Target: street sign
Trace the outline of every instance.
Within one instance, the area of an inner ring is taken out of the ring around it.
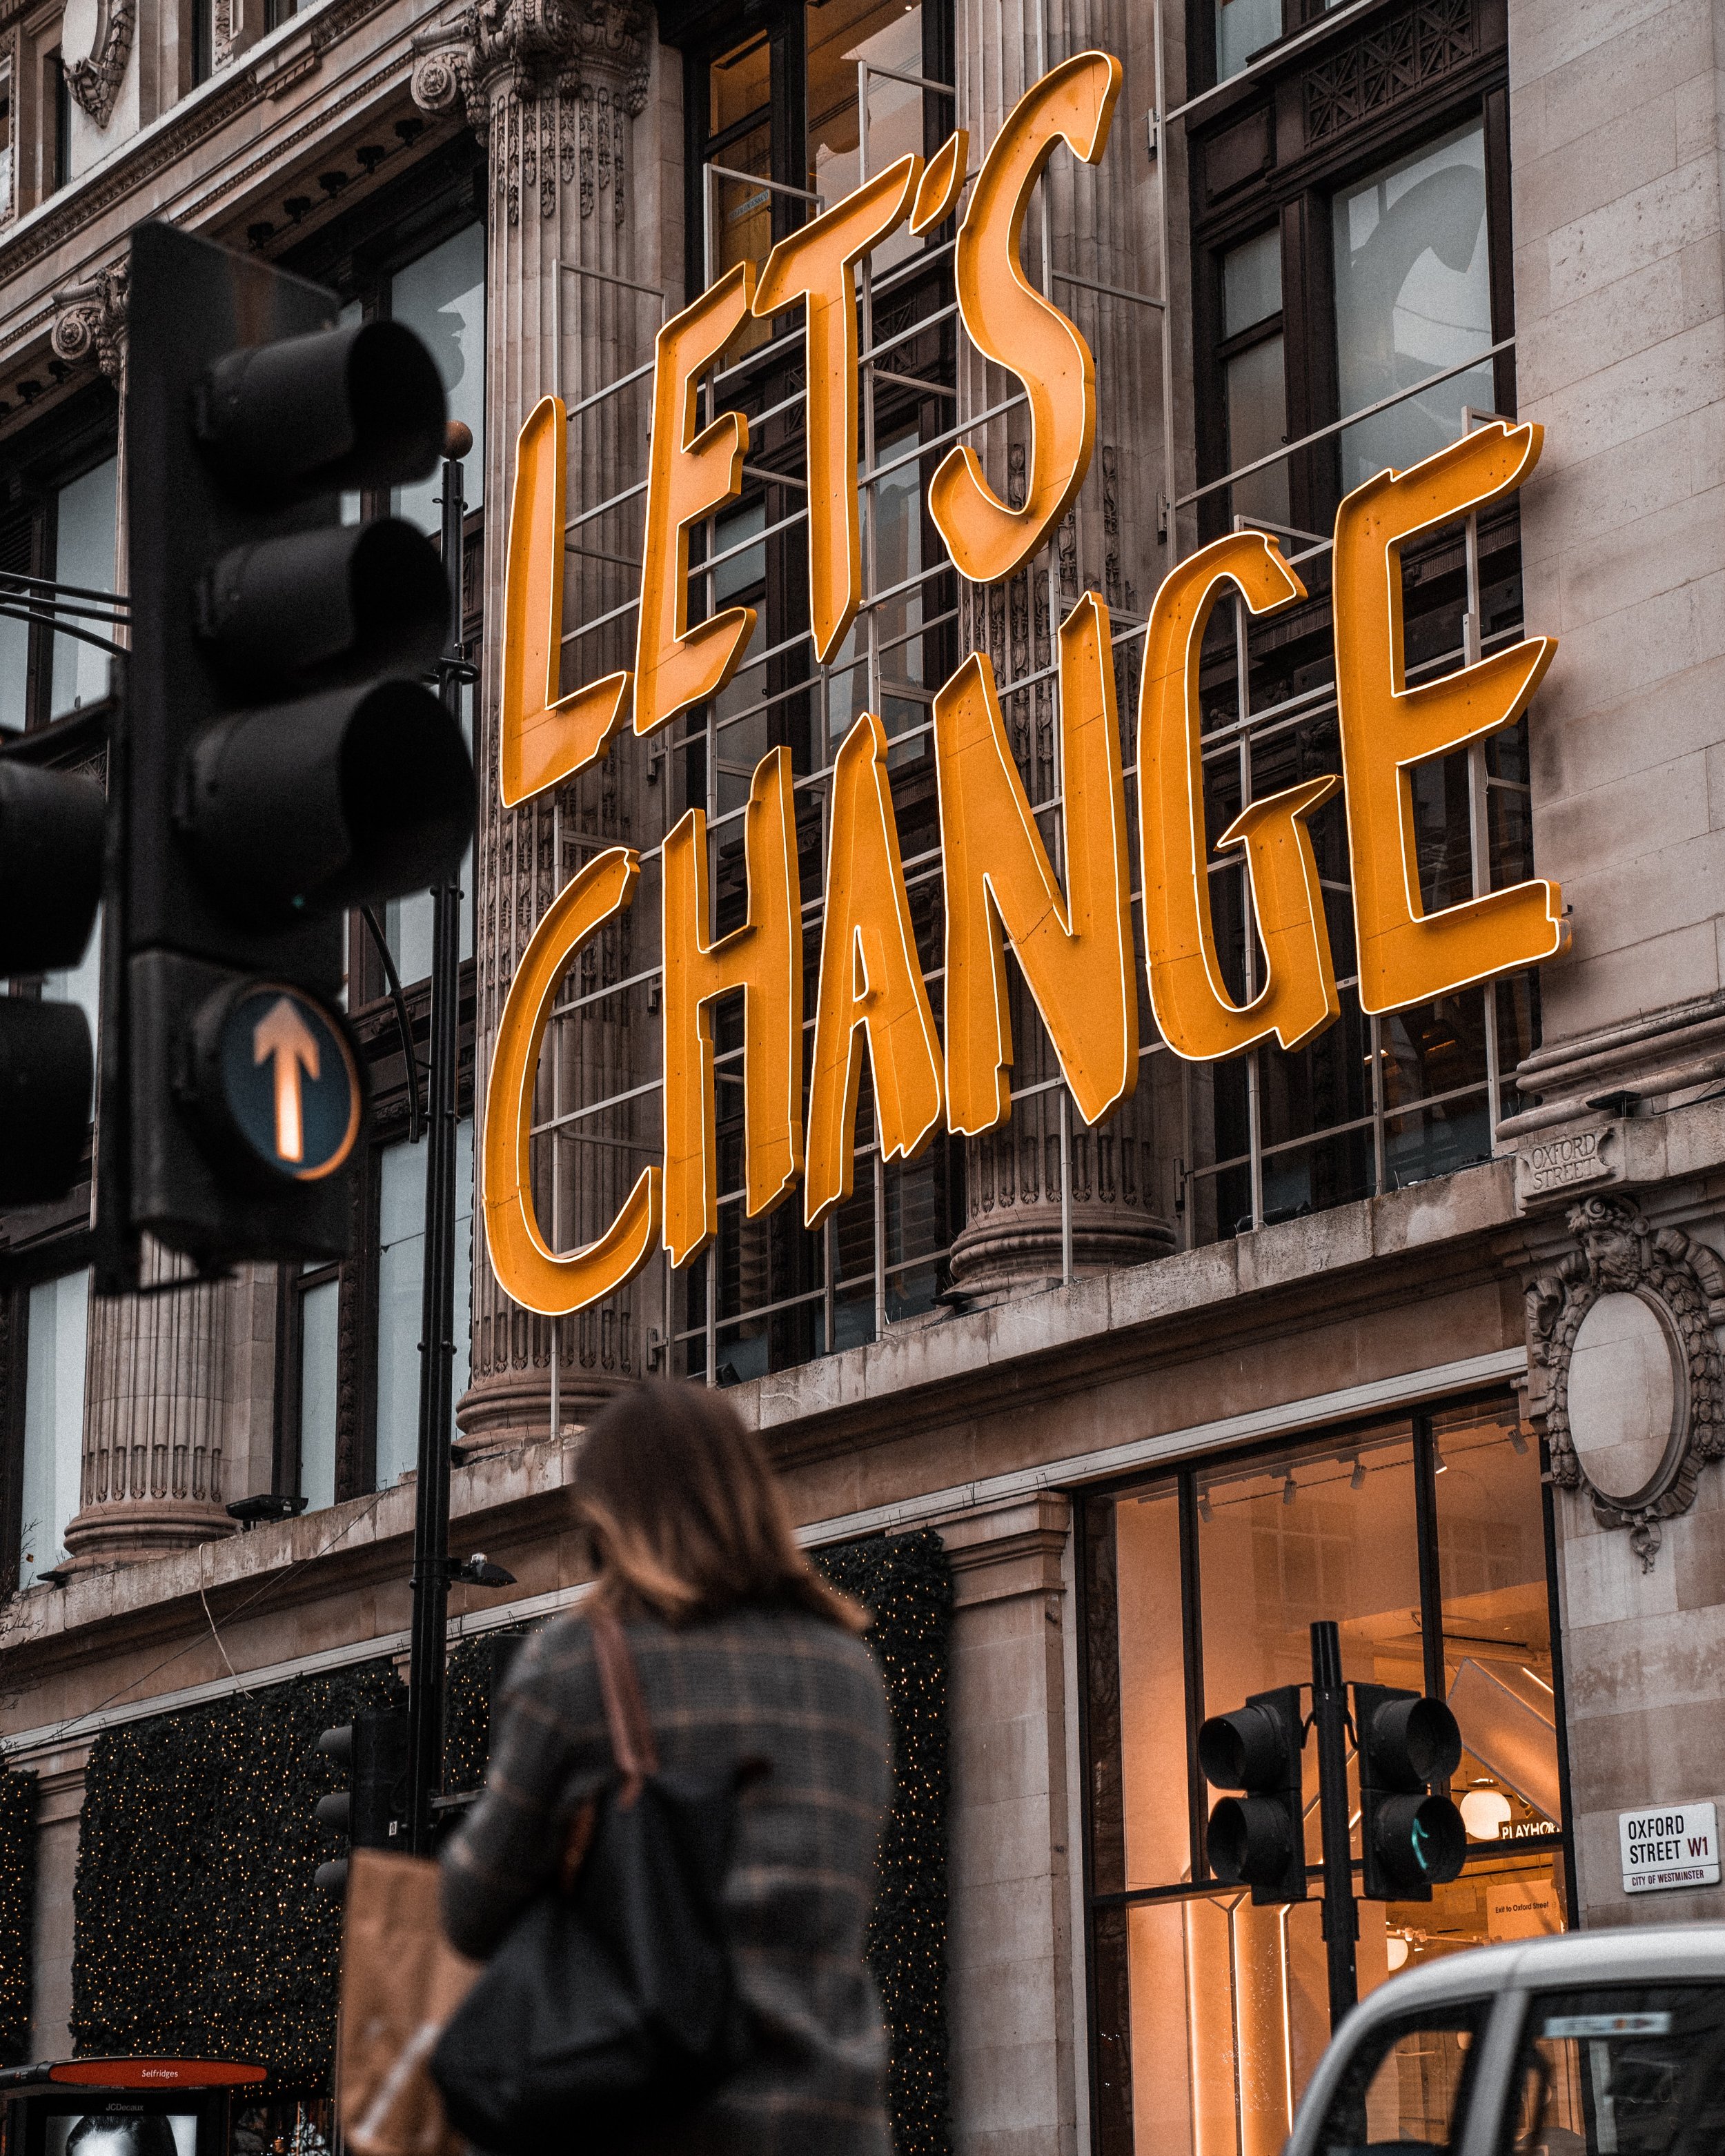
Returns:
[[[199,1015],[205,1096],[252,1158],[275,1174],[300,1182],[316,1181],[338,1170],[350,1156],[360,1126],[362,1096],[357,1064],[340,1021],[311,997],[289,984],[254,981],[217,998],[213,1010]]]
[[[1627,1894],[1719,1884],[1721,1871],[1716,1803],[1711,1802],[1657,1804],[1619,1815],[1623,1888]]]

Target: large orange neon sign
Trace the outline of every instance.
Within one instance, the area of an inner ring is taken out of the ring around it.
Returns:
[[[663,846],[664,1162],[643,1172],[611,1226],[582,1251],[554,1253],[535,1217],[528,1160],[534,1080],[552,999],[579,947],[633,896],[638,858],[619,847],[589,863],[540,921],[510,988],[495,1050],[481,1151],[482,1209],[493,1266],[506,1292],[530,1309],[567,1312],[614,1291],[662,1246],[680,1266],[710,1241],[718,1220],[711,1008],[722,994],[742,995],[746,1209],[753,1217],[802,1190],[811,1227],[850,1194],[863,1054],[869,1055],[881,1157],[914,1158],[939,1127],[977,1135],[1009,1116],[1013,1053],[1007,954],[1025,978],[1080,1115],[1094,1124],[1132,1093],[1140,1060],[1125,790],[1108,609],[1083,598],[1059,629],[1059,839],[1039,826],[1009,748],[989,658],[973,653],[933,698],[933,743],[945,885],[944,1038],[932,1012],[902,870],[881,720],[865,712],[839,748],[831,774],[812,1065],[803,1129],[803,906],[790,752],[773,749],[755,771],[742,834],[748,908],[743,926],[712,941],[706,819],[691,810]],[[1309,821],[1340,788],[1344,798],[1363,1010],[1397,1009],[1550,957],[1565,934],[1558,888],[1538,879],[1428,913],[1421,901],[1409,770],[1510,725],[1535,692],[1556,644],[1537,636],[1409,690],[1402,642],[1400,548],[1512,492],[1538,461],[1540,429],[1491,422],[1405,473],[1383,472],[1343,501],[1336,517],[1332,589],[1342,769],[1250,803],[1214,843],[1243,860],[1264,972],[1244,1004],[1224,986],[1211,915],[1199,741],[1199,658],[1206,619],[1225,591],[1256,616],[1298,603],[1306,591],[1271,536],[1238,531],[1178,564],[1156,595],[1143,643],[1135,759],[1146,987],[1163,1040],[1182,1058],[1215,1061],[1271,1040],[1291,1050],[1334,1022],[1341,1009]],[[564,410],[547,398],[522,429],[510,524],[500,709],[500,778],[506,807],[533,798],[604,754],[629,718],[640,735],[718,693],[747,658],[755,614],[735,607],[690,625],[688,532],[739,491],[748,424],[732,413],[696,431],[696,385],[747,316],[803,305],[807,345],[811,629],[822,660],[845,636],[862,596],[857,490],[856,264],[907,219],[914,233],[952,214],[967,185],[968,139],[957,132],[927,162],[907,156],[776,246],[763,266],[738,265],[659,333],[634,669],[562,692]],[[1056,527],[1083,481],[1096,436],[1095,365],[1077,327],[1024,277],[1018,240],[1034,183],[1059,147],[1092,163],[1102,155],[1122,80],[1118,62],[1095,52],[1067,60],[1024,95],[982,162],[961,220],[955,267],[962,318],[976,347],[1024,382],[1033,422],[1025,501],[1008,508],[969,447],[953,449],[932,476],[928,507],[961,574],[986,583],[1019,570]]]

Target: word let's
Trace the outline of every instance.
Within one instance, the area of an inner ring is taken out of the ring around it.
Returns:
[[[990,659],[973,653],[935,696],[932,726],[945,886],[944,1039],[935,1021],[915,943],[880,718],[865,712],[839,747],[833,770],[815,1021],[805,1047],[802,924],[790,752],[775,748],[755,768],[742,827],[747,917],[726,937],[713,935],[706,815],[691,809],[665,839],[662,856],[664,1156],[643,1171],[608,1230],[580,1251],[557,1254],[542,1235],[531,1190],[530,1140],[538,1061],[555,995],[580,948],[634,898],[639,856],[618,846],[588,862],[539,921],[508,991],[493,1055],[481,1147],[481,1201],[491,1262],[504,1290],[526,1308],[561,1316],[615,1292],[662,1246],[680,1267],[717,1233],[713,1003],[742,994],[746,1214],[759,1216],[802,1189],[804,1223],[813,1228],[850,1194],[863,1052],[869,1056],[883,1158],[916,1158],[939,1127],[977,1136],[1008,1120],[1013,1059],[1006,953],[1023,973],[1080,1115],[1094,1126],[1133,1094],[1140,1067],[1128,834],[1107,607],[1087,593],[1059,628],[1063,880],[1042,840],[1009,748]],[[1222,538],[1175,567],[1155,595],[1143,652],[1137,732],[1140,881],[1149,998],[1163,1041],[1182,1058],[1213,1061],[1271,1040],[1292,1050],[1335,1021],[1340,1005],[1308,820],[1341,788],[1349,843],[1361,1007],[1383,1014],[1552,957],[1565,935],[1558,887],[1536,878],[1428,914],[1421,901],[1410,769],[1511,725],[1551,664],[1556,640],[1533,637],[1411,690],[1404,678],[1401,547],[1514,491],[1539,457],[1539,428],[1483,426],[1405,473],[1382,472],[1343,501],[1335,521],[1332,594],[1342,769],[1250,803],[1216,842],[1243,855],[1266,973],[1255,996],[1236,1005],[1225,984],[1211,918],[1200,757],[1199,657],[1207,619],[1225,591],[1263,618],[1307,597],[1273,537],[1251,531]],[[966,183],[968,141],[961,130],[929,161],[906,156],[773,248],[764,265],[732,268],[658,335],[634,667],[560,695],[567,449],[564,408],[546,398],[521,430],[510,522],[500,727],[501,799],[514,807],[585,769],[625,726],[646,735],[721,691],[746,656],[757,617],[742,606],[689,624],[689,529],[739,495],[749,424],[732,412],[696,430],[696,384],[747,317],[805,306],[810,621],[820,661],[838,649],[862,600],[858,498],[856,270],[906,220],[916,233],[945,219]],[[1010,576],[1043,545],[1082,486],[1096,440],[1095,365],[1077,326],[1029,284],[1019,254],[1033,187],[1060,142],[1087,162],[1101,157],[1122,78],[1117,59],[1091,52],[1053,69],[1014,108],[975,177],[954,246],[958,307],[973,342],[1022,382],[1034,418],[1023,506],[1002,502],[969,447],[951,449],[930,480],[928,509],[961,574],[981,584]]]

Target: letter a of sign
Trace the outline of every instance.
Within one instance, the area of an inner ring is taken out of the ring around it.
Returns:
[[[979,172],[959,228],[955,249],[956,290],[965,328],[978,351],[1023,381],[1031,408],[1032,449],[1024,506],[1013,510],[992,492],[974,450],[963,444],[949,451],[929,485],[929,511],[962,574],[977,583],[1001,579],[1023,566],[1065,514],[1082,485],[1094,448],[1096,404],[1094,362],[1086,341],[1070,319],[1030,285],[1019,254],[1023,223],[1033,189],[1061,140],[1084,162],[1096,164],[1102,154],[1123,78],[1121,62],[1108,54],[1090,51],[1063,62],[1028,90],[1008,116]]]
[[[1556,652],[1556,639],[1532,637],[1413,690],[1405,685],[1400,552],[1405,542],[1496,501],[1521,485],[1540,455],[1542,429],[1496,423],[1477,429],[1404,473],[1382,472],[1343,500],[1336,516],[1333,581],[1337,681],[1363,1009],[1376,1014],[1426,1001],[1474,981],[1546,960],[1560,948],[1566,932],[1558,886],[1537,878],[1427,914],[1422,901],[1410,772],[1415,763],[1456,752],[1511,725],[1527,706]]]
[[[1241,532],[1216,542],[1173,569],[1157,593],[1147,635],[1140,701],[1138,750],[1144,927],[1152,1005],[1165,1042],[1183,1059],[1208,1061],[1238,1053],[1274,1033],[1283,1049],[1292,1049],[1335,1020],[1340,1009],[1307,819],[1337,788],[1334,776],[1322,776],[1250,804],[1219,837],[1218,846],[1244,846],[1268,977],[1245,1007],[1235,1005],[1224,983],[1212,926],[1199,731],[1199,671],[1204,627],[1223,585],[1232,581],[1254,615],[1271,613],[1306,595],[1274,542],[1258,532]]]
[[[1084,597],[1060,627],[1061,781],[1067,895],[1064,902],[1009,748],[989,656],[974,653],[937,695],[934,706],[940,822],[946,875],[945,1004],[948,1122],[951,1130],[976,1136],[1009,1119],[1013,1046],[1001,927],[1011,942],[1081,1116],[1092,1126],[1135,1089],[1137,1075],[1137,1002],[1130,916],[1128,844],[1108,611],[1092,594]]]
[[[854,1166],[853,1145],[860,1076],[858,1032],[866,1034],[882,1158],[916,1158],[932,1136],[942,1113],[943,1091],[941,1049],[916,952],[887,774],[887,740],[879,717],[865,711],[840,746],[833,772],[826,896],[809,1108],[804,1224],[812,1228],[851,1193]]]
[[[566,499],[567,420],[562,402],[552,396],[539,401],[519,436],[506,557],[500,741],[500,780],[502,806],[511,808],[576,773],[602,755],[624,712],[631,676],[624,670],[566,695],[560,696]]]
[[[605,921],[629,903],[639,874],[639,855],[630,849],[612,848],[595,857],[561,891],[536,927],[508,989],[492,1059],[481,1157],[480,1193],[488,1248],[494,1271],[504,1291],[523,1307],[550,1316],[565,1315],[597,1302],[624,1284],[645,1262],[659,1240],[661,1179],[657,1164],[644,1168],[611,1224],[594,1241],[574,1253],[559,1255],[548,1246],[539,1227],[532,1190],[531,1141],[535,1087],[542,1045],[553,1001],[574,955]]]
[[[711,944],[706,820],[701,810],[690,810],[664,844],[665,1243],[674,1265],[681,1267],[716,1234],[718,1186],[711,1002],[727,991],[742,989],[744,1001],[743,1098],[746,1214],[751,1219],[772,1209],[793,1188],[802,1168],[803,988],[802,927],[791,753],[783,746],[770,752],[755,768],[743,828],[748,916],[744,925]]]

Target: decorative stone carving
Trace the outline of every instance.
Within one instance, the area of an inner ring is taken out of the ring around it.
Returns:
[[[1626,1529],[1645,1569],[1651,1570],[1661,1539],[1661,1522],[1690,1509],[1702,1466],[1725,1452],[1721,1356],[1714,1327],[1725,1319],[1725,1260],[1676,1228],[1653,1229],[1627,1200],[1594,1196],[1570,1210],[1567,1224],[1579,1247],[1538,1276],[1527,1290],[1531,1414],[1543,1423],[1550,1450],[1552,1482],[1589,1495],[1601,1525]]]
[[[64,73],[69,93],[99,128],[105,128],[112,114],[131,55],[136,25],[136,0],[100,0],[97,28],[90,54],[67,64]]]
[[[648,93],[649,13],[644,0],[474,0],[452,23],[431,34],[421,49],[413,74],[413,96],[422,110],[444,114],[460,105],[468,122],[484,140],[495,119],[511,121],[519,136],[521,105],[554,86],[562,99],[590,100],[600,78],[621,79],[621,95],[616,100],[632,119],[643,110]],[[564,185],[573,177],[568,130],[559,123],[544,134],[547,183],[561,162]],[[529,167],[539,163],[539,145],[530,137],[525,154]]]
[[[106,378],[120,388],[123,383],[129,267],[124,259],[77,285],[54,296],[54,316],[50,341],[54,355],[69,364],[78,364],[93,357]]]

